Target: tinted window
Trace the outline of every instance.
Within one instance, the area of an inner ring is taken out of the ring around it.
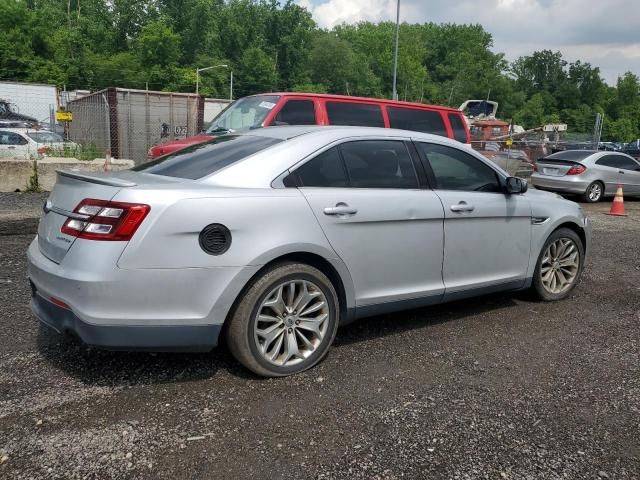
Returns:
[[[596,161],[597,165],[607,166],[609,167],[630,170],[635,170],[636,168],[640,168],[640,165],[629,158],[618,155],[607,155]]]
[[[28,143],[27,140],[17,133],[4,131],[0,131],[0,145],[24,145]]]
[[[395,128],[434,134],[447,137],[448,135],[444,121],[440,113],[436,111],[421,110],[395,107],[387,107],[387,111],[391,128]]]
[[[462,118],[459,114],[450,113],[448,116],[451,126],[453,130],[455,140],[460,141],[458,142],[466,143],[467,139],[467,129],[466,124]]]
[[[384,127],[384,122],[380,105],[363,104],[340,102],[326,102],[326,108],[330,125],[361,126]]]
[[[314,103],[312,100],[288,100],[276,116],[273,122],[273,125],[315,125],[316,121]]]
[[[242,135],[225,135],[204,143],[194,145],[162,157],[156,160],[133,168],[132,170],[159,175],[190,179],[198,179],[206,176],[247,157],[282,141],[283,140],[258,136]]]
[[[411,159],[404,143],[400,141],[357,141],[342,144],[340,148],[348,174],[351,186],[355,188],[418,188],[418,179]]]
[[[498,192],[502,191],[495,171],[478,159],[464,152],[454,148],[439,145],[424,143],[418,143],[418,147],[423,151],[433,172],[436,183],[436,188],[446,190],[478,191],[487,192]]]
[[[300,167],[296,170],[301,186],[316,187],[344,187],[348,186],[348,181],[344,167],[339,153],[336,146],[320,154]]]
[[[592,150],[569,150],[555,153],[544,158],[547,159],[553,159],[574,161],[579,162],[583,160],[597,152]]]

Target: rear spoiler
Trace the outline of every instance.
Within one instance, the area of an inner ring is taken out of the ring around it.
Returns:
[[[93,175],[85,173],[61,170],[56,170],[58,175],[91,183],[116,187],[133,187],[137,185],[137,183],[113,177],[101,176]]]

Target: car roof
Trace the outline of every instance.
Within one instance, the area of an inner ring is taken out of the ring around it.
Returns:
[[[253,130],[237,135],[246,135],[259,136],[284,140],[289,140],[304,135],[309,136],[306,138],[327,137],[338,139],[345,137],[370,136],[376,136],[390,138],[404,137],[418,139],[443,141],[460,147],[460,142],[442,136],[414,131],[379,127],[347,126],[323,126],[311,125],[309,126],[271,126]]]
[[[302,97],[308,97],[339,100],[343,101],[348,100],[359,102],[373,102],[393,106],[401,106],[417,108],[427,108],[440,110],[450,112],[462,113],[459,109],[447,106],[419,103],[415,102],[397,101],[392,100],[369,97],[348,96],[344,95],[315,93],[293,92],[275,92],[271,93],[265,93],[253,95],[251,96],[279,96]]]
[[[371,127],[341,126],[273,126],[254,130],[238,135],[276,138],[282,141],[229,166],[201,180],[207,184],[249,188],[264,188],[270,186],[272,180],[304,159],[345,140],[352,141],[385,139],[426,141],[472,152],[470,146],[442,136],[404,130]]]
[[[57,133],[50,130],[44,129],[38,129],[27,127],[5,127],[0,124],[0,130],[5,131],[16,133],[26,134],[31,133]]]

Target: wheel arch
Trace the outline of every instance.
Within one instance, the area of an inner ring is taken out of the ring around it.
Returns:
[[[255,279],[260,277],[265,271],[280,263],[293,262],[306,264],[315,267],[329,278],[337,292],[340,309],[340,326],[349,323],[355,319],[354,294],[352,280],[345,265],[338,259],[329,259],[319,254],[305,250],[295,250],[275,256],[266,262],[248,279],[235,297],[232,304],[226,314],[223,326],[223,330],[226,328],[241,298],[247,290],[251,286]],[[222,333],[219,338],[225,338]]]
[[[587,235],[585,229],[577,223],[569,221],[564,222],[558,225],[551,231],[549,235],[553,234],[553,233],[562,228],[566,228],[571,230],[575,232],[581,240],[583,248],[585,252],[585,257],[586,255],[588,243],[587,240]]]

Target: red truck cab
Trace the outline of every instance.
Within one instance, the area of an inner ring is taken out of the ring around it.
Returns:
[[[366,126],[403,129],[439,135],[454,139],[464,143],[470,143],[471,139],[468,127],[461,111],[447,107],[370,98],[323,94],[301,93],[269,93],[249,96],[239,99],[218,115],[206,131],[198,135],[168,142],[152,147],[149,151],[149,158],[155,158],[189,146],[207,141],[217,135],[232,132],[244,132],[257,128],[281,125],[335,125]]]

